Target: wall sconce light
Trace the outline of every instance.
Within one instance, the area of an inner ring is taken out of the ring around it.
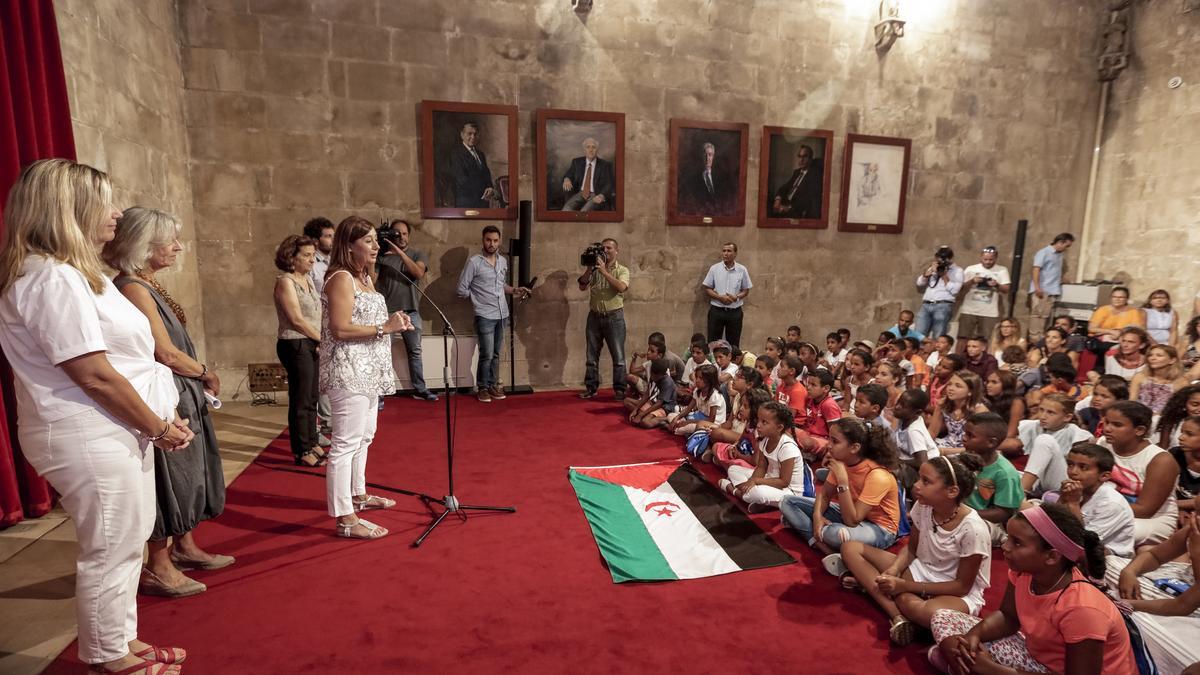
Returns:
[[[593,4],[593,0],[570,0],[572,8],[577,14],[586,14],[591,11]]]
[[[876,40],[876,47],[878,51],[887,51],[897,39],[904,36],[905,20],[901,18],[900,5],[900,0],[880,0],[879,9],[879,19],[874,28]]]

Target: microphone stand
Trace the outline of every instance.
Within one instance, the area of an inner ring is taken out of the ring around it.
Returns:
[[[443,391],[446,431],[446,447],[448,486],[447,495],[441,498],[418,492],[403,490],[397,491],[418,497],[429,511],[434,514],[431,504],[440,504],[444,510],[438,514],[421,535],[410,546],[414,548],[419,547],[423,542],[442,522],[452,512],[465,522],[468,510],[513,513],[517,510],[513,507],[467,505],[460,503],[454,491],[454,445],[450,402],[451,392],[451,366],[449,346],[449,339],[453,336],[457,344],[457,337],[449,320],[443,311],[408,274],[401,270],[397,270],[435,310],[443,321],[442,339],[444,360],[443,373]]]

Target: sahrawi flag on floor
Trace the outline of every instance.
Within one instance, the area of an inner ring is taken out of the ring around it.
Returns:
[[[689,579],[793,563],[794,559],[766,535],[755,523],[691,465],[680,459],[662,462],[601,467],[570,467],[569,477],[614,582]]]

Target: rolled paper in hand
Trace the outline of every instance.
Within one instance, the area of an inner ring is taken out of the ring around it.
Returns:
[[[210,408],[214,410],[218,410],[221,408],[222,404],[221,400],[206,390],[205,389],[204,394]]]

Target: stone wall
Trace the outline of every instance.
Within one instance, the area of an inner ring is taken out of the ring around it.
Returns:
[[[748,303],[745,345],[754,346],[796,321],[813,340],[839,325],[872,337],[919,298],[911,279],[938,244],[949,243],[970,263],[978,246],[997,243],[1008,260],[1017,218],[1031,219],[1030,250],[1080,221],[1097,89],[1091,62],[1100,18],[1090,0],[926,0],[910,4],[908,32],[885,57],[876,54],[871,33],[875,3],[864,0],[661,0],[601,0],[584,20],[559,0],[520,0],[479,3],[461,0],[179,0],[192,190],[210,358],[224,370],[241,370],[247,361],[274,360],[271,253],[278,242],[312,215],[406,216],[416,221],[413,244],[431,254],[431,295],[451,305],[459,326],[469,326],[470,310],[451,293],[461,263],[478,245],[481,221],[419,220],[416,108],[422,98],[515,104],[521,109],[521,192],[533,195],[533,111],[541,106],[627,113],[626,220],[609,226],[539,223],[534,228],[534,272],[545,282],[519,320],[517,379],[543,386],[578,383],[582,377],[585,296],[573,288],[579,249],[602,236],[616,236],[634,276],[628,302],[629,347],[640,346],[646,333],[661,328],[677,350],[705,321],[698,285],[723,240],[736,239],[757,286]],[[744,228],[666,227],[667,123],[673,117],[748,122],[751,129],[748,205],[757,204],[758,138],[763,124],[832,129],[835,133],[834,177],[841,175],[842,140],[847,131],[913,138],[912,178],[905,233],[899,236],[757,229],[752,205]]]
[[[205,352],[205,336],[192,207],[192,195],[183,104],[183,80],[179,57],[178,28],[174,1],[162,0],[128,3],[115,0],[57,0],[55,6],[66,73],[78,160],[108,172],[113,182],[116,205],[123,208],[136,205],[159,208],[177,215],[183,223],[182,239],[186,249],[175,269],[161,273],[160,280],[187,312],[189,332],[202,358]]]
[[[1168,289],[1185,322],[1191,314],[1192,299],[1200,289],[1196,260],[1200,247],[1200,175],[1196,170],[1196,158],[1200,153],[1200,11],[1185,12],[1183,3],[1157,2],[1135,4],[1131,63],[1112,85],[1096,195],[1094,232],[1084,271],[1089,278],[1098,275],[1130,281],[1134,300],[1140,305],[1156,287]],[[1183,78],[1182,87],[1170,89],[1167,81],[1176,76]]]

